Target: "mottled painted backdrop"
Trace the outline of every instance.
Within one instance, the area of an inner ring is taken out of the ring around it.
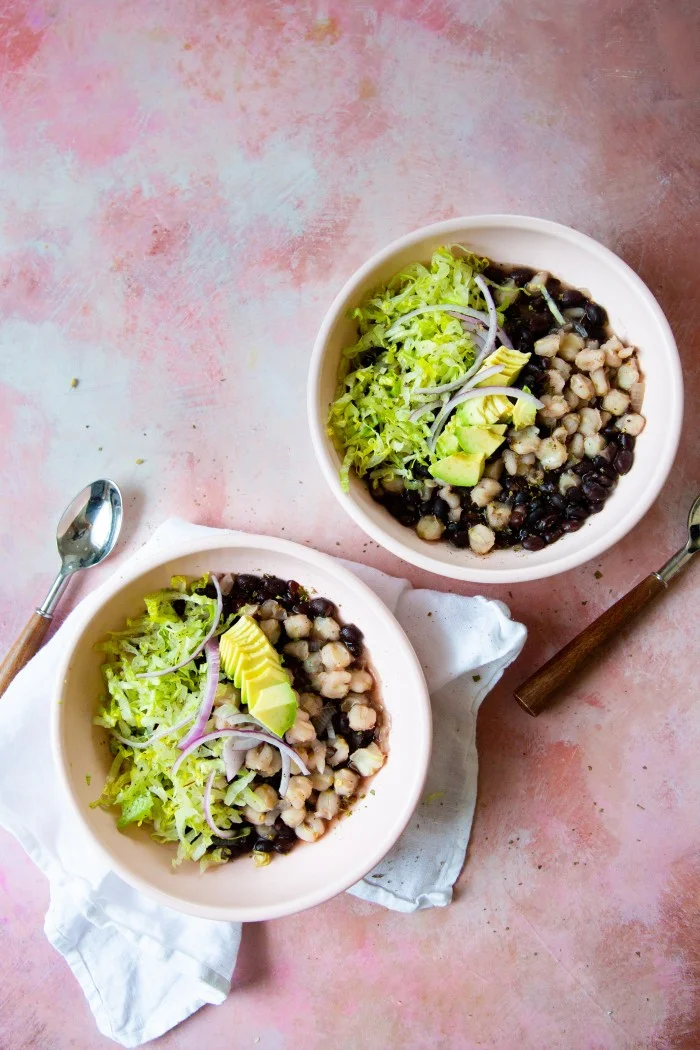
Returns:
[[[381,3],[254,0],[5,0],[0,5],[0,212],[1,640],[7,644],[55,570],[52,527],[67,498],[95,475],[114,476],[127,495],[124,553],[173,512],[202,522],[275,532],[399,572],[407,568],[369,542],[341,513],[318,476],[304,422],[305,371],[315,331],[333,294],[358,264],[387,241],[427,221],[470,212],[519,210],[575,225],[618,251],[651,284],[673,324],[682,353],[689,397],[683,449],[662,499],[632,535],[601,560],[551,582],[495,590],[532,629],[528,650],[480,715],[480,801],[470,854],[454,907],[403,917],[345,897],[297,918],[246,928],[233,994],[157,1042],[165,1050],[241,1048],[379,1050],[392,1045],[418,1050],[691,1050],[700,1046],[698,821],[700,733],[695,672],[698,567],[574,689],[567,705],[534,723],[512,702],[510,687],[681,542],[685,510],[698,485],[698,343],[699,7],[691,0],[387,0]],[[42,938],[47,885],[12,840],[3,836],[0,864],[0,1044],[4,1050],[106,1050],[68,969]],[[445,588],[448,583],[411,571],[413,581]]]

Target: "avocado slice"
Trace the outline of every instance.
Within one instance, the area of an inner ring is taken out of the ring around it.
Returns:
[[[486,456],[482,453],[471,453],[459,452],[439,460],[429,468],[433,477],[450,485],[455,485],[461,487],[472,487],[477,484],[482,475]]]
[[[461,450],[466,453],[483,453],[487,458],[495,451],[504,440],[505,425],[496,425],[492,427],[457,427],[455,431]]]
[[[235,682],[236,659],[241,651],[247,651],[254,646],[260,647],[264,651],[265,647],[272,648],[265,635],[254,620],[248,616],[243,616],[219,638],[219,647],[221,667],[225,674]]]
[[[500,419],[507,420],[511,419],[512,403],[506,395],[488,395],[482,398],[475,398],[465,401],[457,407],[455,415],[458,426],[488,426],[498,423]]]
[[[297,700],[279,655],[257,623],[251,616],[244,615],[227,631],[220,637],[219,644],[221,668],[241,691],[242,701],[248,705],[249,711],[274,733],[281,736],[293,725],[297,710]]]
[[[290,684],[288,681],[261,689],[256,696],[254,706],[249,708],[254,715],[269,729],[278,736],[282,736],[294,723],[297,711],[297,703],[296,696]]]
[[[440,457],[445,457],[453,454],[459,451],[460,447],[452,420],[451,419],[437,440],[435,448],[436,454]]]
[[[519,429],[534,425],[536,421],[536,407],[528,401],[520,397],[513,407],[512,417],[514,426]],[[528,387],[524,385],[523,390],[529,393],[530,391]]]
[[[529,360],[531,355],[501,346],[490,354],[484,361],[480,370],[489,368],[497,365],[501,366],[501,371],[485,380],[483,385],[503,386],[512,384]]]
[[[266,646],[259,645],[250,649],[241,647],[238,651],[234,660],[232,677],[237,688],[241,688],[240,681],[243,675],[247,675],[254,672],[257,666],[270,657]]]
[[[245,676],[242,686],[242,699],[248,706],[251,713],[255,713],[255,707],[257,699],[261,691],[269,687],[289,682],[288,676],[280,666],[269,663],[257,668],[255,672]]]

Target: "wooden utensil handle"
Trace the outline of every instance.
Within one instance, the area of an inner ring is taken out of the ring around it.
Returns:
[[[517,701],[529,714],[536,716],[552,704],[556,694],[574,673],[578,671],[594,653],[617,635],[619,631],[651,601],[666,589],[666,584],[655,574],[651,574],[587,627],[533,675],[516,689],[514,694]]]
[[[51,623],[51,617],[42,616],[36,611],[25,626],[0,664],[0,697],[4,693],[16,675],[39,649]]]

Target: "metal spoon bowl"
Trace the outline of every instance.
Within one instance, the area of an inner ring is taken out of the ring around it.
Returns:
[[[118,539],[123,517],[122,497],[118,486],[110,480],[100,479],[85,487],[72,501],[61,516],[57,530],[57,547],[62,562],[58,573],[44,601],[32,616],[0,665],[0,697],[18,672],[38,650],[50,625],[54,610],[68,581],[75,572],[96,566],[111,553]]]

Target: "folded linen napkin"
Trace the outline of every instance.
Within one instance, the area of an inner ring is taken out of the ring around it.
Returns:
[[[50,641],[15,679],[0,703],[0,823],[11,832],[50,881],[51,900],[44,927],[49,941],[65,958],[80,983],[101,1032],[128,1048],[159,1037],[206,1003],[220,1004],[228,993],[241,938],[241,925],[194,918],[161,906],[120,880],[97,852],[63,797],[50,750],[50,708],[54,677],[61,652],[99,600],[100,587],[80,603]],[[422,804],[400,840],[376,869],[348,892],[403,912],[448,904],[465,857],[475,806],[477,774],[475,730],[477,707],[524,645],[526,631],[500,602],[413,589],[410,584],[364,566],[346,563],[392,610],[410,638],[423,666],[433,702],[435,762],[430,770]],[[119,571],[129,576],[205,542],[218,531],[172,518]],[[25,761],[28,739],[32,749],[32,763]]]

